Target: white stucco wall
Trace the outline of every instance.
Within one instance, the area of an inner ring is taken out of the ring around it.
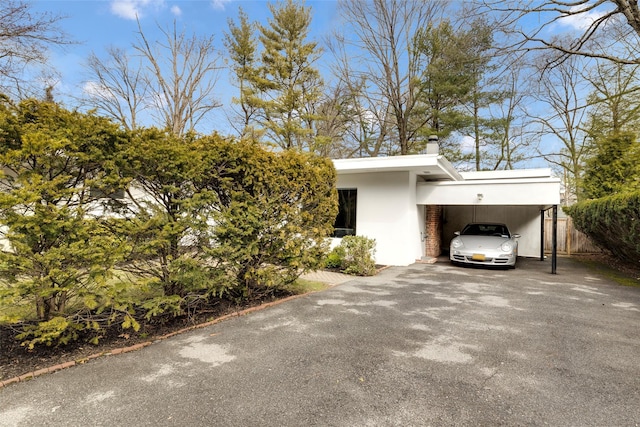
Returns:
[[[337,184],[338,189],[357,189],[356,234],[376,239],[376,263],[386,265],[409,265],[421,256],[421,249],[419,221],[420,217],[415,199],[415,177],[408,172],[387,172],[381,173],[339,174]]]

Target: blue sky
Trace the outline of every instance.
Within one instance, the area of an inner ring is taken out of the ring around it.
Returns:
[[[218,49],[224,52],[223,43],[224,32],[228,31],[228,18],[237,21],[238,8],[242,7],[251,21],[264,22],[271,16],[267,1],[261,0],[242,1],[234,0],[104,0],[100,1],[82,0],[34,0],[33,5],[38,12],[49,12],[66,16],[59,25],[77,43],[63,48],[54,48],[50,54],[49,63],[61,74],[55,86],[54,96],[65,103],[70,96],[79,96],[88,78],[84,64],[92,50],[100,57],[104,56],[105,48],[112,45],[120,48],[129,49],[136,38],[138,16],[146,37],[150,40],[162,40],[164,36],[159,33],[158,26],[167,27],[176,22],[179,30],[184,29],[186,34],[213,35]],[[306,1],[312,9],[312,19],[311,38],[321,44],[324,36],[330,34],[337,18],[337,2],[333,0]],[[228,76],[222,73],[217,86],[217,96],[225,106],[229,105],[231,96],[236,95]]]
[[[140,21],[144,33],[149,40],[162,40],[164,36],[159,31],[158,26],[166,28],[176,22],[179,30],[184,29],[186,34],[213,35],[218,49],[224,53],[223,40],[224,34],[228,29],[228,18],[236,20],[239,6],[247,13],[250,20],[265,23],[271,15],[267,0],[50,0],[33,0],[32,6],[39,12],[49,12],[66,16],[59,25],[77,43],[63,48],[54,48],[50,54],[49,62],[60,74],[55,86],[54,97],[64,103],[74,107],[73,97],[80,97],[89,77],[83,65],[92,51],[102,58],[108,46],[130,49],[136,38],[137,27],[136,16]],[[323,38],[330,35],[333,30],[340,25],[337,9],[337,0],[308,0],[304,3],[312,8],[311,38],[323,45]],[[231,104],[231,97],[238,94],[226,72],[222,72],[216,87],[216,96],[224,106],[216,110],[206,129],[199,129],[205,132],[215,129],[223,133],[231,132],[226,115]],[[584,27],[593,16],[583,15],[559,21],[547,29],[555,33]],[[331,61],[330,55],[326,53],[318,64],[322,75],[329,79],[328,65]]]
[[[223,52],[223,37],[228,28],[228,18],[236,19],[239,6],[243,8],[251,20],[265,23],[270,14],[267,0],[33,0],[33,5],[37,11],[56,13],[67,17],[59,25],[78,43],[64,48],[54,48],[49,58],[51,65],[61,73],[61,77],[56,86],[58,96],[76,93],[80,90],[87,77],[82,66],[92,51],[102,57],[106,47],[112,45],[122,48],[129,48],[136,37],[137,26],[136,17],[140,19],[143,30],[149,40],[163,39],[158,30],[158,26],[166,27],[176,21],[179,29],[184,29],[187,35],[193,34],[214,35],[218,48]],[[320,43],[339,23],[336,0],[307,0],[305,4],[312,8],[312,19],[311,38]],[[583,15],[577,18],[562,21],[563,26],[578,28],[588,22],[588,18]],[[228,86],[228,79],[222,76],[219,86]],[[331,59],[325,54],[325,63],[318,64],[325,75],[323,67]]]

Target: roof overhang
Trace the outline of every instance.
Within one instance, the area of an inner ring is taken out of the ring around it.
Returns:
[[[341,159],[333,160],[336,171],[340,174],[370,173],[393,172],[401,171],[414,173],[427,181],[438,181],[443,180],[452,181],[463,180],[462,176],[447,159],[440,155],[436,154],[424,154],[422,155],[410,155],[387,157],[355,158],[351,159]]]

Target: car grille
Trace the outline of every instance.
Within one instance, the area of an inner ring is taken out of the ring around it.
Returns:
[[[509,258],[496,258],[486,257],[484,261],[473,260],[471,256],[457,255],[454,254],[453,257],[456,261],[476,263],[495,264],[506,264],[509,262]]]

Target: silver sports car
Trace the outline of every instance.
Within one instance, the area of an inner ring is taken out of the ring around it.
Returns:
[[[521,236],[517,234],[512,235],[505,224],[495,223],[470,223],[465,226],[462,231],[455,232],[456,237],[453,238],[450,244],[450,259],[452,263],[515,267],[518,250],[518,243],[516,239]]]

